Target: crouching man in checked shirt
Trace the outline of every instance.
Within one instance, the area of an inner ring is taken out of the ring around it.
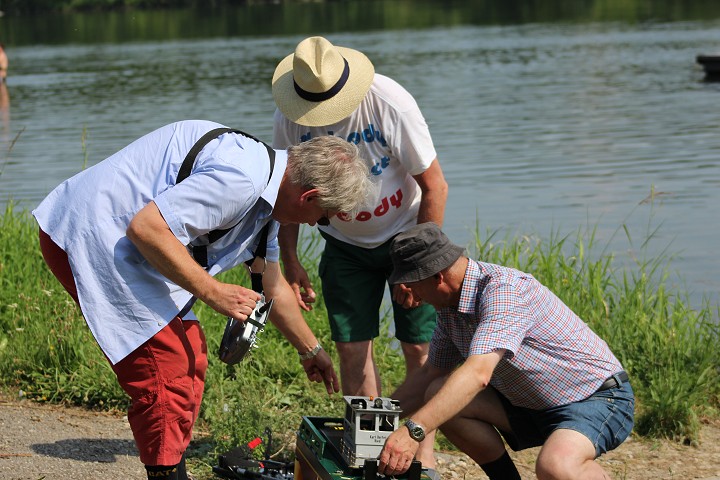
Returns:
[[[411,291],[414,302],[424,301],[435,306],[438,312],[438,323],[431,341],[428,362],[406,380],[393,395],[408,416],[405,425],[388,437],[380,456],[379,472],[390,476],[408,470],[419,444],[427,433],[439,428],[451,442],[477,462],[490,479],[521,479],[520,475],[504,447],[503,438],[514,451],[542,445],[536,464],[538,479],[605,479],[610,477],[595,460],[600,455],[619,446],[628,436],[634,424],[634,394],[623,367],[603,341],[559,299],[531,275],[507,267],[474,261],[464,256],[463,248],[451,243],[436,224],[424,222],[396,236],[390,248],[394,270],[390,278],[391,284],[403,284]]]

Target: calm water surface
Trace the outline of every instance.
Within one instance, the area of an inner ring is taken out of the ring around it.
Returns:
[[[326,34],[333,42],[362,50],[373,60],[377,71],[395,78],[414,94],[428,121],[450,189],[445,229],[456,242],[470,244],[475,232],[500,231],[499,236],[532,234],[547,239],[553,232],[573,236],[580,229],[597,229],[595,241],[631,269],[634,257],[673,253],[674,280],[687,289],[698,304],[704,296],[718,304],[720,261],[717,250],[720,227],[720,83],[705,82],[694,56],[720,50],[720,20],[627,25],[623,23],[540,23],[512,26],[468,26]],[[12,65],[7,91],[10,101],[0,116],[0,202],[12,197],[24,208],[32,209],[58,183],[161,125],[182,119],[203,118],[224,122],[270,141],[274,105],[269,84],[275,66],[306,34],[91,44],[49,44],[18,46],[10,50]],[[645,251],[640,247],[651,233],[653,238]],[[644,201],[654,192],[654,202]]]

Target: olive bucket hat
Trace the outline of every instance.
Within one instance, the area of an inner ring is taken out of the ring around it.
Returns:
[[[430,222],[426,222],[415,226],[397,235],[393,240],[390,246],[390,254],[393,265],[393,271],[388,280],[390,284],[408,283],[420,281],[430,277],[452,265],[463,255],[465,249],[451,242],[437,224]]]

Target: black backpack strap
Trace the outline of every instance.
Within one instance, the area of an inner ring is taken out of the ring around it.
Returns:
[[[259,293],[263,292],[262,278],[267,261],[265,260],[266,254],[270,223],[269,221],[263,228],[261,232],[256,250],[255,250],[253,258],[245,262],[250,273],[252,289]],[[256,271],[253,269],[253,265],[258,258],[263,259],[263,266],[262,270]]]
[[[211,141],[221,135],[227,133],[237,133],[263,144],[266,148],[268,152],[270,164],[270,178],[274,170],[275,158],[275,152],[269,145],[246,133],[240,130],[224,127],[220,127],[210,131],[205,134],[195,143],[186,156],[178,173],[176,184],[180,183],[190,175],[196,158],[200,151]],[[204,268],[208,268],[207,253],[207,245],[201,246],[192,246],[192,257]],[[254,252],[255,257],[265,258],[269,225],[269,222],[263,229],[256,253]],[[213,243],[221,238],[236,226],[225,229],[214,230],[208,233],[209,244]],[[253,288],[256,282],[253,279]],[[248,266],[253,262],[249,261]]]
[[[190,175],[195,160],[198,154],[209,142],[223,134],[230,132],[240,134],[255,141],[264,145],[268,151],[270,162],[270,176],[272,176],[275,160],[275,151],[267,144],[259,140],[255,137],[240,130],[226,127],[219,127],[208,132],[201,137],[193,146],[186,156],[178,173],[176,184],[181,182]]]
[[[233,129],[225,127],[221,127],[212,130],[203,135],[193,146],[188,153],[185,158],[178,173],[176,184],[180,183],[190,175],[195,160],[198,154],[209,142],[223,134],[233,131]]]

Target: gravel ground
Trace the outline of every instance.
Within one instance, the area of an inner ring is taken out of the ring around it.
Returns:
[[[27,401],[0,401],[0,480],[60,480],[145,479],[144,470],[139,461],[127,420],[122,415],[94,412],[82,409],[40,404]],[[665,479],[689,479],[720,480],[720,422],[704,425],[700,447],[691,447],[665,441],[648,441],[631,438],[618,449],[604,456],[599,460],[613,478],[626,480]],[[464,455],[438,453],[438,470],[445,479],[486,479],[481,470]],[[538,449],[532,449],[512,455],[524,480],[536,479],[533,466]],[[210,478],[209,468],[205,466],[194,472],[197,478]]]
[[[23,402],[0,402],[0,479],[13,480],[24,480],[139,479],[146,478],[143,467],[139,460],[128,422],[123,417],[106,413],[92,412],[88,410],[38,404],[27,401]]]

